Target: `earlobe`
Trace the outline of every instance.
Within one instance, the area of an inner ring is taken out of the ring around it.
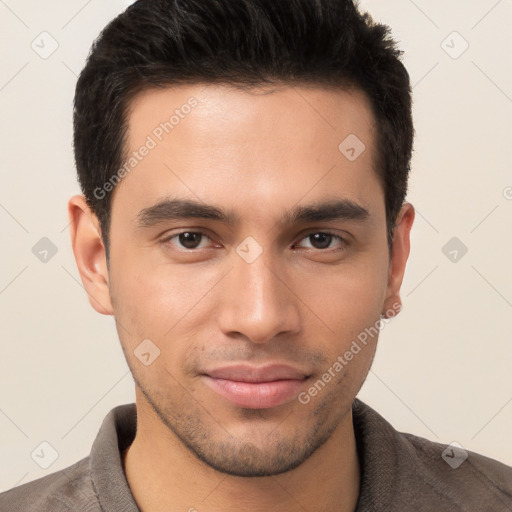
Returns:
[[[400,294],[400,290],[406,266],[410,251],[410,232],[414,221],[415,213],[414,207],[409,203],[405,203],[402,207],[397,217],[392,245],[390,265],[389,266],[387,290],[386,297],[382,314],[383,318],[390,318],[398,314],[402,306]]]
[[[95,310],[102,314],[113,315],[113,310],[110,297],[109,286],[109,277],[105,249],[101,235],[101,227],[97,217],[88,206],[83,195],[75,195],[68,202],[68,212],[70,220],[70,232],[73,251],[82,282],[88,295],[90,303]]]

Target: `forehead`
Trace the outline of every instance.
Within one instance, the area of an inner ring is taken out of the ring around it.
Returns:
[[[195,84],[145,91],[137,95],[131,103],[128,115],[127,151],[133,165],[128,165],[122,181],[113,194],[130,196],[134,205],[143,208],[160,199],[174,195],[197,199],[210,203],[250,206],[256,209],[282,203],[285,197],[289,206],[307,196],[313,200],[326,195],[346,197],[363,204],[373,200],[376,193],[382,193],[375,169],[375,123],[369,99],[362,91],[306,87],[276,86],[245,91],[224,85]]]
[[[359,89],[339,89],[310,86],[294,86],[286,85],[261,87],[243,90],[227,84],[194,84],[146,90],[136,95],[131,101],[127,118],[129,129],[128,145],[135,149],[138,141],[150,134],[160,142],[167,135],[186,131],[188,125],[198,136],[228,134],[230,139],[236,136],[240,139],[256,135],[260,138],[273,137],[277,132],[284,141],[286,135],[293,135],[298,131],[313,140],[318,131],[329,131],[339,136],[348,131],[365,139],[374,128],[374,119],[369,98]],[[188,118],[194,119],[186,123],[182,122]],[[274,125],[271,121],[280,121]]]

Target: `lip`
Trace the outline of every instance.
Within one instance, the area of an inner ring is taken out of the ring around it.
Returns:
[[[247,365],[234,365],[210,370],[203,375],[206,384],[221,396],[237,406],[245,408],[258,409],[265,409],[277,406],[296,397],[308,376],[305,372],[287,365],[274,364],[261,367],[255,367]]]

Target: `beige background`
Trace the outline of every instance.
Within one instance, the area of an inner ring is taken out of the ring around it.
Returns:
[[[512,326],[512,78],[510,54],[512,47],[512,1],[365,0],[361,3],[378,19],[390,24],[406,53],[405,60],[414,85],[416,141],[409,199],[417,208],[412,252],[403,289],[404,311],[383,330],[376,361],[360,396],[398,428],[443,443],[454,442],[512,465],[512,342],[510,333]],[[87,455],[103,418],[114,405],[134,401],[133,382],[123,358],[112,319],[95,313],[89,305],[70,250],[66,204],[68,197],[78,191],[72,154],[72,104],[75,82],[94,38],[108,21],[130,3],[117,0],[71,0],[65,1],[0,0],[1,64],[0,68],[1,154],[0,224],[2,237],[0,275],[0,489],[5,490],[67,466]],[[59,455],[48,469],[43,469],[30,457],[43,441],[49,443]],[[42,237],[48,237],[59,251],[44,264],[31,251]],[[469,251],[454,263],[441,249],[455,236]],[[49,51],[54,38],[59,48],[45,60],[31,48],[32,40],[42,46]]]

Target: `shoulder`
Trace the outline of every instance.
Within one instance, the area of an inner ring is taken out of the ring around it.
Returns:
[[[353,409],[354,424],[362,468],[362,490],[359,510],[427,511],[438,510],[453,512],[512,512],[512,467],[477,453],[466,450],[458,445],[440,443],[397,430],[371,407],[356,399]]]
[[[0,494],[0,511],[5,512],[68,512],[76,510],[91,512],[101,512],[91,480],[89,464],[89,457],[87,457],[64,469],[14,488]]]
[[[402,441],[403,455],[409,459],[407,467],[415,472],[417,476],[410,478],[418,488],[427,489],[453,505],[453,510],[472,510],[500,512],[512,511],[512,467],[480,454],[465,449],[456,444],[443,444],[435,442],[407,433],[396,432]]]

